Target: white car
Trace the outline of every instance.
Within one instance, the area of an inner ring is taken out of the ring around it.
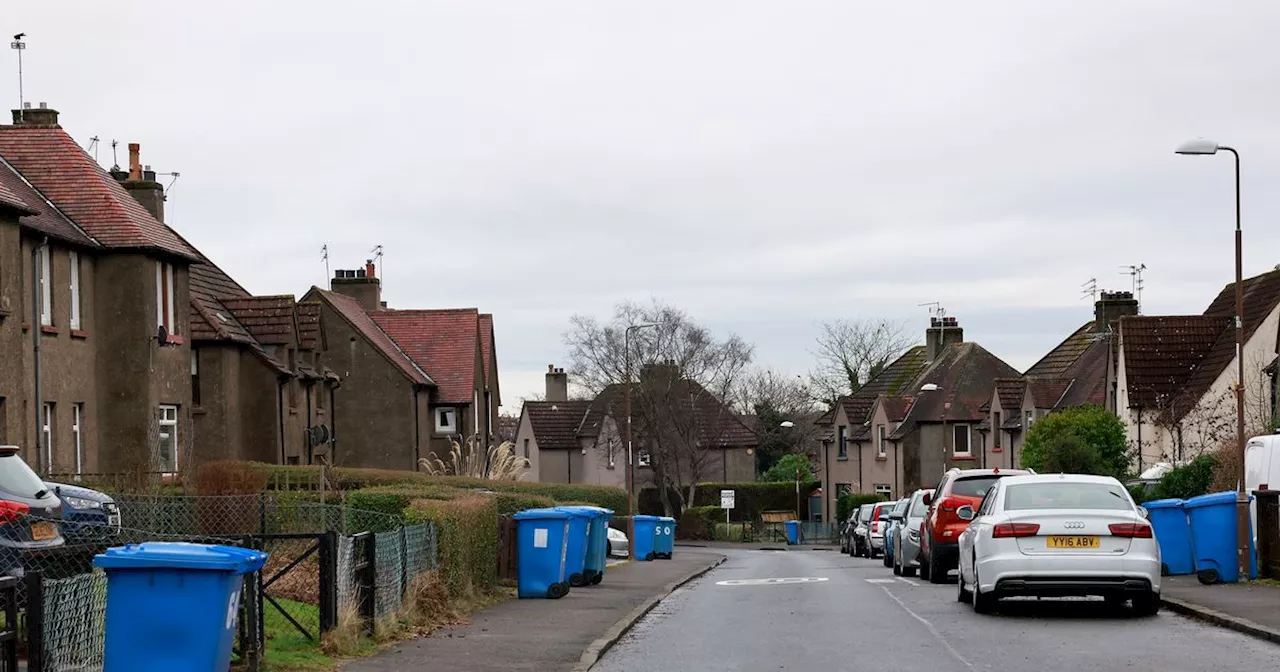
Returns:
[[[1160,605],[1161,555],[1144,509],[1135,505],[1127,490],[1115,478],[1086,475],[1059,474],[1005,477],[990,487],[976,512],[972,506],[959,507],[957,515],[972,522],[959,538],[958,600],[970,602],[977,613],[993,612],[1000,598],[1026,595],[1051,597],[1100,595],[1115,606],[1131,599],[1137,615],[1155,615]]]
[[[628,538],[625,533],[610,527],[607,532],[608,548],[608,556],[627,558],[629,554],[629,543]]]

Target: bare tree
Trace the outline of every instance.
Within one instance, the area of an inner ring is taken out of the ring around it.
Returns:
[[[726,432],[743,425],[730,406],[732,388],[752,359],[752,347],[735,334],[719,339],[678,309],[653,300],[650,304],[619,303],[612,320],[603,324],[588,316],[574,316],[565,339],[569,354],[572,383],[594,394],[607,393],[610,412],[624,423],[621,388],[615,386],[626,381],[628,353],[634,382],[632,420],[636,450],[647,452],[654,482],[667,512],[674,511],[668,492],[675,490],[684,503],[692,500],[694,486],[711,475],[710,467],[723,457],[720,450]],[[643,328],[627,330],[638,325],[655,325]]]
[[[885,320],[837,320],[821,324],[820,332],[816,339],[816,348],[812,353],[817,361],[814,369],[810,374],[810,386],[819,399],[832,406],[841,396],[853,393],[917,341],[906,333],[905,323]]]
[[[743,376],[734,387],[734,403],[742,414],[754,416],[755,421],[752,427],[759,442],[757,446],[757,470],[762,473],[785,453],[800,453],[815,457],[820,447],[819,438],[824,430],[815,423],[822,413],[808,383],[803,377],[786,375],[769,369],[755,369]],[[784,422],[791,425],[783,427]]]

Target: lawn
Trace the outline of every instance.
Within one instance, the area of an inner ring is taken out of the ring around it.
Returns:
[[[267,670],[332,670],[336,664],[335,659],[321,652],[320,641],[310,639],[298,631],[280,612],[274,605],[268,603],[264,608],[265,650],[265,661]],[[313,624],[319,624],[318,606],[277,598],[277,600],[296,620],[314,630]]]

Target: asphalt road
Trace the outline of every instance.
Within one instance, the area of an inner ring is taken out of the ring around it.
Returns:
[[[1280,647],[1163,611],[1155,618],[1139,618],[1096,601],[1075,600],[1005,601],[998,615],[979,616],[955,599],[956,585],[934,585],[915,579],[896,578],[877,560],[856,559],[831,551],[729,551],[728,562],[674,593],[644,618],[593,667],[593,672],[741,672],[830,669],[924,672],[947,670],[1021,670],[1079,672],[1084,670],[1185,671],[1274,669]],[[757,583],[753,580],[783,578],[825,579],[820,581]]]

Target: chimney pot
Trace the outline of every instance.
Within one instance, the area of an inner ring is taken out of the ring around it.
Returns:
[[[23,109],[31,109],[32,106],[30,102],[24,102],[23,105]]]
[[[545,396],[545,400],[551,402],[563,402],[568,400],[568,378],[562,369],[558,368],[553,365],[549,365],[549,370],[545,377],[546,381]]]
[[[372,260],[367,260],[365,270],[365,277],[372,278],[376,277],[375,272],[376,271],[375,266]]]
[[[129,180],[142,180],[142,173],[140,161],[140,143],[129,143],[128,147],[129,155]]]
[[[39,109],[48,109],[47,102],[40,102],[39,105]]]
[[[357,269],[356,272],[356,276],[354,276],[358,278],[362,278],[366,277],[365,273],[365,269]]]

